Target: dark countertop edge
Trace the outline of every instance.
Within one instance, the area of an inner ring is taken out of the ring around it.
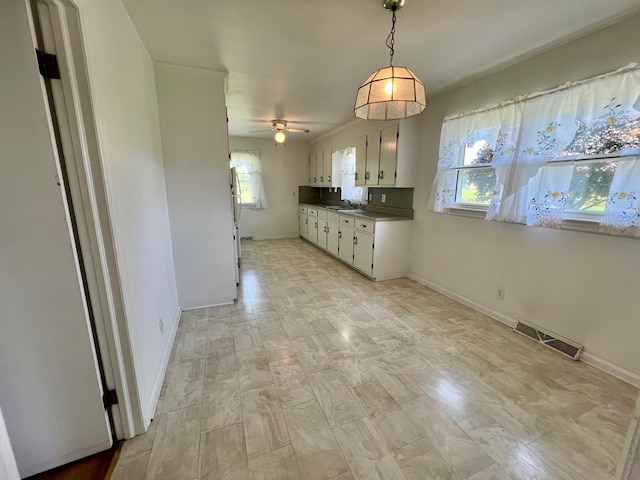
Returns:
[[[388,210],[392,210],[391,208],[370,206],[362,209],[363,213],[346,210],[338,210],[326,209],[330,212],[340,215],[345,215],[377,221],[390,221],[413,220],[413,209],[393,209],[404,214],[398,214],[388,213]],[[306,205],[317,208],[325,208],[331,205],[312,202],[307,202],[301,201],[298,205]],[[377,211],[379,207],[379,210],[387,210],[387,212]]]

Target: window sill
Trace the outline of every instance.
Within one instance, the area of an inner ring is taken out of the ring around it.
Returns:
[[[559,230],[575,231],[588,233],[603,234],[607,235],[600,231],[600,215],[590,215],[591,218],[583,214],[580,219],[576,216],[564,220],[560,229]],[[478,208],[473,206],[465,206],[460,205],[451,208],[449,214],[463,217],[479,219],[483,220],[486,216],[487,210],[482,208]],[[513,223],[527,226],[527,225],[514,222]]]

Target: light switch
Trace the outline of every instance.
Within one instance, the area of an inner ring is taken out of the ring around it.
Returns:
[[[381,198],[381,202],[384,203],[386,202],[386,194],[382,194]]]

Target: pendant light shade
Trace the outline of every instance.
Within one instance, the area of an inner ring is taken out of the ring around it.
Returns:
[[[357,117],[369,120],[390,120],[407,118],[422,113],[426,106],[426,98],[425,87],[421,80],[408,68],[399,66],[388,66],[377,70],[371,74],[358,90],[354,111]]]
[[[372,73],[358,89],[354,110],[355,116],[368,120],[391,120],[407,118],[422,113],[426,106],[426,95],[424,83],[410,70],[405,67],[393,65],[395,37],[396,11],[403,7],[405,0],[383,0],[383,7],[392,12],[392,28],[387,39],[386,44],[390,51],[390,59],[389,66],[381,68]]]

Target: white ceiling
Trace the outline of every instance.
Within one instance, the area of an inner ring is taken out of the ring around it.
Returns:
[[[381,0],[122,0],[135,26],[154,60],[229,72],[227,99],[230,136],[268,136],[248,132],[269,127],[271,119],[284,118],[294,127],[311,129],[311,134],[295,134],[304,138],[312,139],[354,119],[353,106],[357,89],[370,73],[388,63],[388,50],[384,43],[391,27],[391,14],[382,7]],[[410,67],[426,84],[427,96],[466,82],[531,55],[595,30],[640,10],[640,0],[407,0],[404,8],[397,13],[395,64]]]

